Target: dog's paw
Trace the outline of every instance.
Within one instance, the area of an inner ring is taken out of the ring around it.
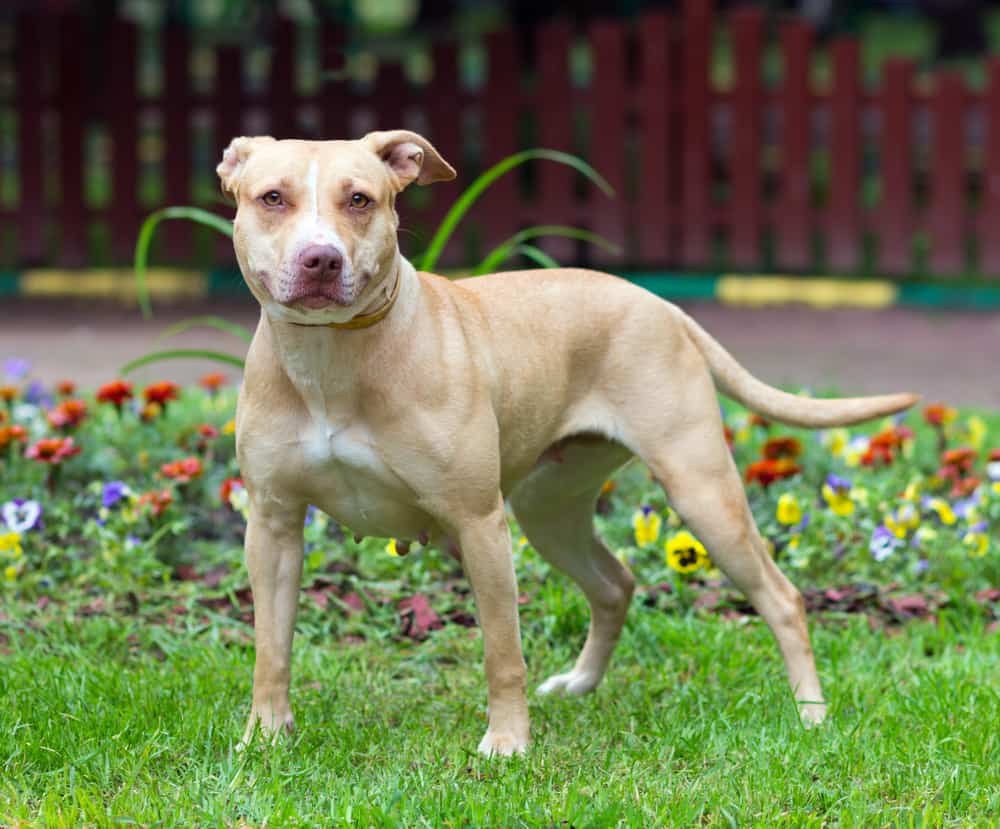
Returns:
[[[495,733],[488,729],[478,747],[478,752],[488,757],[497,756],[509,756],[525,753],[529,742],[527,736],[519,737],[511,733]]]
[[[823,723],[825,719],[827,711],[826,703],[821,702],[798,701],[798,704],[801,722],[805,728],[809,729],[817,726]]]
[[[256,741],[265,742],[274,745],[282,735],[294,733],[295,727],[293,715],[289,712],[282,716],[266,715],[262,712],[255,711],[251,714],[243,736],[236,747],[237,753],[245,750]]]
[[[591,674],[575,670],[569,672],[552,676],[543,682],[537,689],[536,693],[540,695],[549,695],[555,693],[560,693],[572,695],[582,695],[594,690],[600,681],[600,677],[596,677]]]

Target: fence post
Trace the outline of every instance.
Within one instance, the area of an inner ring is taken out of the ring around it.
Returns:
[[[695,268],[708,267],[710,256],[710,137],[709,126],[711,99],[710,80],[713,0],[684,0],[683,8],[684,22],[683,102],[682,115],[683,152],[682,239],[681,261],[684,266]]]
[[[43,56],[47,54],[43,41],[44,28],[39,14],[25,14],[18,16],[15,41],[18,155],[19,197],[17,209],[18,227],[18,260],[21,265],[38,264],[44,260],[46,249],[44,229],[45,225],[42,118],[43,103],[42,74]]]
[[[781,97],[782,101],[782,131],[780,219],[777,237],[777,262],[780,267],[795,270],[809,269],[812,259],[810,232],[813,218],[810,196],[810,172],[809,168],[811,99],[810,84],[810,54],[812,46],[812,32],[804,22],[795,19],[782,26],[781,41],[784,60],[784,72]]]
[[[633,207],[633,220],[637,233],[638,251],[637,258],[645,265],[666,265],[673,254],[673,225],[671,193],[677,148],[674,133],[670,128],[671,101],[674,91],[672,68],[673,47],[670,40],[669,19],[665,13],[650,13],[642,17],[638,32],[641,66],[639,84],[639,168],[637,201]]]
[[[297,29],[293,21],[284,17],[279,17],[275,29],[275,38],[271,56],[268,91],[269,131],[276,138],[299,138],[297,111],[298,101],[295,66]]]
[[[730,156],[730,176],[732,188],[730,215],[730,261],[737,268],[749,269],[760,266],[761,205],[761,140],[763,100],[761,82],[761,63],[764,15],[760,8],[743,6],[732,14],[735,81],[731,96],[732,104]]]
[[[830,176],[829,205],[825,227],[827,243],[826,259],[834,272],[853,272],[859,267],[862,252],[860,220],[861,152],[861,125],[864,114],[861,96],[860,51],[857,40],[844,38],[836,41],[832,46],[833,64],[833,86],[830,101]]]
[[[964,270],[965,264],[963,229],[965,216],[964,194],[965,126],[966,97],[963,79],[956,71],[938,73],[930,106],[933,120],[930,182],[931,194],[930,223],[931,237],[930,268],[935,273],[956,276]]]
[[[457,179],[450,182],[441,182],[432,186],[430,208],[425,213],[429,233],[433,233],[463,189],[471,180],[468,169],[463,169],[462,140],[462,92],[459,81],[458,50],[454,41],[437,44],[432,52],[433,70],[433,85],[424,88],[425,111],[430,128],[428,137],[443,158],[456,169]],[[454,236],[443,252],[440,264],[450,266],[461,264],[461,247]]]
[[[883,71],[883,86],[880,93],[882,116],[879,159],[881,171],[881,193],[878,224],[880,233],[878,262],[882,271],[894,275],[908,274],[911,270],[913,221],[912,206],[911,94],[913,72],[912,62],[905,59],[891,59],[885,65]]]
[[[113,41],[115,48],[114,64],[110,67],[110,81],[111,103],[105,110],[109,115],[112,146],[112,174],[113,194],[109,213],[115,260],[125,262],[131,260],[136,242],[140,209],[138,201],[138,155],[137,44],[136,28],[133,24],[119,20],[114,24]]]
[[[83,163],[83,154],[86,83],[85,72],[86,62],[83,49],[85,42],[82,20],[77,14],[66,14],[57,21],[58,51],[59,175],[60,263],[69,267],[81,267],[87,263],[88,212],[85,203]]]
[[[994,277],[1000,276],[1000,235],[996,227],[996,217],[1000,215],[1000,57],[990,58],[988,69],[988,84],[984,98],[986,107],[987,133],[983,171],[984,187],[984,196],[979,215],[977,229],[981,252],[980,271]]]
[[[518,104],[520,69],[514,32],[508,29],[487,36],[488,74],[482,109],[481,132],[483,150],[482,167],[487,168],[518,150],[517,128],[520,111]],[[478,210],[484,225],[484,241],[491,250],[519,229],[520,203],[517,190],[517,172],[512,172],[495,181],[483,197]],[[470,183],[467,177],[463,183]]]
[[[164,77],[164,94],[161,111],[164,161],[164,189],[167,205],[173,206],[189,204],[192,174],[191,93],[189,70],[189,41],[187,29],[175,24],[168,24],[163,31]],[[187,222],[171,221],[163,226],[164,243],[168,258],[173,261],[184,261],[190,257],[192,244],[191,224]],[[219,147],[217,160],[221,159],[223,147]]]
[[[588,246],[586,250],[588,259],[599,264],[621,263],[626,255],[625,211],[629,195],[625,191],[625,161],[626,155],[625,112],[628,83],[625,58],[625,33],[623,24],[616,20],[602,20],[591,25],[588,33],[593,53],[594,72],[591,87],[592,100],[591,119],[591,160],[593,165],[608,181],[614,190],[614,195],[611,199],[592,186],[588,188],[588,213],[592,218],[592,229],[620,247],[621,252],[616,254],[595,246]]]

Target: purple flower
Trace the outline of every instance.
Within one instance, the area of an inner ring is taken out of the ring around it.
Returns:
[[[42,512],[42,508],[38,501],[21,499],[16,499],[4,503],[0,511],[4,523],[8,529],[16,533],[22,533],[37,527],[40,523]]]
[[[921,559],[917,561],[914,569],[918,573],[922,573],[929,569],[929,561],[926,559]]]
[[[308,526],[313,523],[315,517],[316,509],[314,506],[310,505],[307,508],[304,521],[304,526]]]
[[[956,516],[963,519],[967,519],[971,511],[975,509],[978,503],[978,499],[974,494],[973,497],[957,501],[953,504],[953,510]]]
[[[4,363],[4,373],[9,380],[16,381],[21,379],[27,375],[31,368],[30,362],[26,359],[14,357],[15,358],[8,358]]]
[[[976,533],[985,533],[988,528],[988,522],[984,520],[977,523],[969,527],[969,532]]]
[[[44,407],[49,407],[53,404],[53,399],[51,395],[39,381],[32,381],[24,392],[24,400],[28,403]]]
[[[832,473],[827,476],[826,482],[829,487],[837,493],[841,493],[849,491],[853,485],[850,480]]]
[[[900,539],[884,526],[880,525],[873,532],[870,542],[869,549],[874,559],[879,562],[883,561],[891,555],[902,543]]]
[[[799,533],[803,531],[807,527],[808,527],[811,521],[811,513],[807,512],[803,514],[802,518],[798,524],[793,528],[792,533]]]
[[[109,482],[104,485],[102,495],[102,506],[106,508],[110,508],[129,494],[129,488],[124,482],[115,480]]]

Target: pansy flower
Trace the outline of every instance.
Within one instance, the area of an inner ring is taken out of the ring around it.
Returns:
[[[634,513],[632,521],[636,546],[644,547],[654,543],[659,539],[663,519],[649,506],[645,505]]]
[[[969,550],[969,555],[976,558],[980,558],[986,555],[989,545],[988,526],[986,522],[980,522],[973,526],[964,534],[962,539],[963,543]]]
[[[934,512],[942,523],[947,526],[953,525],[957,522],[957,518],[950,504],[942,498],[937,497],[933,498],[926,498],[924,502],[924,507]]]
[[[877,526],[873,532],[869,545],[870,553],[877,562],[881,562],[888,558],[903,543],[897,535],[897,534],[885,526]]]
[[[977,450],[982,448],[983,442],[988,432],[988,428],[984,420],[976,414],[966,419],[964,436],[972,447]]]
[[[832,512],[839,516],[845,517],[854,513],[855,505],[851,493],[851,481],[847,479],[830,473],[821,489],[821,494]]]
[[[666,562],[674,570],[681,573],[687,573],[709,565],[710,561],[704,545],[687,530],[675,534],[665,543]]]
[[[802,520],[803,516],[801,505],[795,495],[789,492],[781,495],[778,500],[776,511],[776,518],[779,523],[787,526],[799,524]]]
[[[0,516],[8,529],[15,533],[22,534],[37,527],[40,523],[42,514],[42,507],[38,501],[18,498],[4,503],[0,510]]]
[[[822,436],[822,443],[830,452],[833,456],[838,457],[843,453],[848,444],[850,438],[849,433],[845,428],[836,428],[826,431]]]
[[[884,521],[885,528],[891,532],[899,539],[903,539],[907,536],[909,532],[918,528],[920,524],[920,514],[912,504],[904,504],[897,510],[885,516]]]
[[[116,480],[105,483],[102,489],[102,506],[105,508],[110,508],[131,494],[130,488],[123,481]]]

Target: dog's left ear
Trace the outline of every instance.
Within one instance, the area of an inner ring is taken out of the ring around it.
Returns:
[[[397,178],[402,189],[414,182],[422,185],[456,178],[456,172],[440,155],[428,140],[416,133],[404,130],[370,132],[363,139],[391,170]]]

